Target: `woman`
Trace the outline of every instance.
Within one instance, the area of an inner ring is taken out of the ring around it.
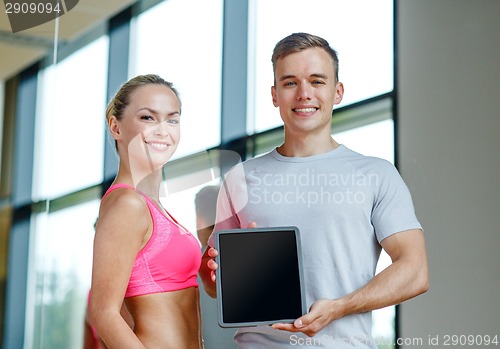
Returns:
[[[178,94],[172,84],[155,75],[144,75],[132,79],[124,84],[107,107],[106,118],[119,155],[119,169],[114,182],[102,198],[94,243],[91,301],[91,320],[99,335],[109,348],[166,348],[185,349],[202,348],[201,325],[198,284],[196,278],[201,261],[200,246],[198,240],[176,221],[162,206],[159,199],[163,165],[170,159],[177,147],[180,137],[181,105]],[[134,324],[132,330],[120,314],[122,302],[126,305]]]

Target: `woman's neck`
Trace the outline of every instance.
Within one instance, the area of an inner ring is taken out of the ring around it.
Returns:
[[[162,180],[162,170],[155,171],[148,174],[139,175],[136,173],[133,174],[129,171],[125,171],[122,169],[120,169],[115,179],[115,183],[124,183],[129,185],[139,190],[145,194],[149,197],[154,201],[159,201],[160,191],[160,187]]]

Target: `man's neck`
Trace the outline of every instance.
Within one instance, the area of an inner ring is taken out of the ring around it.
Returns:
[[[339,145],[331,136],[325,137],[321,139],[316,136],[312,136],[307,138],[287,137],[285,136],[285,142],[281,146],[277,148],[278,153],[284,156],[289,157],[307,157],[324,153],[328,152],[335,149],[339,147]]]

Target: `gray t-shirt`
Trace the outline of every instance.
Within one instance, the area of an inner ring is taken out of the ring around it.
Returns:
[[[227,175],[218,200],[216,231],[234,228],[246,228],[250,222],[255,221],[258,227],[287,226],[292,225],[300,229],[306,291],[307,308],[320,298],[337,299],[362,287],[373,278],[381,250],[380,241],[393,234],[410,229],[422,229],[416,218],[410,192],[396,169],[389,161],[361,155],[340,144],[340,147],[323,154],[299,158],[282,156],[275,150],[234,167]],[[341,348],[377,348],[371,336],[371,312],[360,314],[350,315],[333,322],[312,338],[302,334],[275,330],[268,326],[240,328],[234,338],[241,349],[308,348],[330,347]],[[213,247],[213,236],[208,243]]]

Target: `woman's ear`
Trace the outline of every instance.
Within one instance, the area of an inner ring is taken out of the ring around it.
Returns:
[[[117,140],[121,139],[120,126],[117,118],[114,115],[110,117],[108,121],[108,125],[111,136],[116,140]]]

